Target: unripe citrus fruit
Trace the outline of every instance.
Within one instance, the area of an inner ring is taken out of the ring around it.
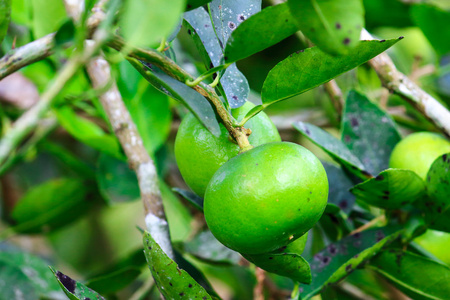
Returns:
[[[284,142],[277,142],[262,145],[240,154],[227,162],[215,173],[208,185],[205,195],[204,210],[206,221],[213,235],[226,246],[236,251],[247,254],[257,254],[266,253],[281,248],[306,233],[319,220],[326,206],[328,194],[328,183],[326,173],[320,161],[308,150],[300,145]]]
[[[418,132],[409,135],[398,143],[393,150],[390,159],[389,165],[391,168],[408,169],[417,173],[421,178],[425,179],[428,171],[435,159],[444,154],[450,152],[450,142],[439,134],[428,132]]]
[[[240,149],[228,132],[223,124],[220,124],[221,133],[219,137],[212,135],[197,119],[193,114],[188,114],[182,121],[178,130],[175,142],[175,155],[178,166],[182,176],[186,183],[194,192],[203,197],[208,183],[215,172],[227,161],[238,154]],[[256,146],[271,142],[276,142],[281,140],[280,136],[275,126],[266,114],[261,112],[246,123],[245,127],[251,129],[252,133],[249,138],[250,145]],[[232,110],[232,116],[238,120],[242,119],[245,115],[254,105],[248,102],[244,106]]]

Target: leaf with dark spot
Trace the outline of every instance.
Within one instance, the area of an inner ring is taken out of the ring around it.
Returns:
[[[425,194],[425,185],[423,180],[413,171],[400,169],[389,169],[382,172],[376,177],[356,185],[349,191],[354,194],[358,199],[370,205],[386,209],[398,209],[419,199]]]
[[[369,173],[376,174],[388,168],[389,164],[390,155],[394,147],[402,139],[397,130],[394,122],[389,115],[363,95],[358,92],[351,90],[348,95],[343,113],[341,139],[344,143],[363,164]]]
[[[51,267],[49,267],[55,276],[62,289],[69,299],[74,300],[96,299],[100,300],[104,300],[104,298],[96,292],[92,290],[83,284],[79,282],[74,280],[68,276],[64,274],[59,271],[57,271]]]

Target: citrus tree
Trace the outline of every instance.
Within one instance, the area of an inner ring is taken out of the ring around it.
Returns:
[[[450,292],[450,140],[450,5],[449,1],[353,0],[290,0],[286,1],[236,0],[108,0],[0,0],[0,124],[1,227],[0,238],[0,299],[270,299],[448,299]]]

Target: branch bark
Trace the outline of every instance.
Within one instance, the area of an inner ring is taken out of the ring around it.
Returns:
[[[378,75],[384,87],[393,93],[397,94],[405,100],[412,104],[414,108],[420,112],[432,122],[448,137],[450,137],[450,113],[440,102],[424,91],[405,75],[396,69],[395,65],[386,53],[382,53],[368,62]],[[374,38],[364,29],[361,34],[361,38],[369,40]]]
[[[166,220],[160,191],[159,189],[157,172],[154,163],[144,147],[142,139],[123,101],[115,83],[113,83],[109,90],[100,96],[100,100],[110,121],[115,134],[118,138],[127,157],[129,165],[137,174],[141,196],[144,206],[146,216],[145,220],[148,231],[169,257],[174,258],[170,240],[168,224]],[[97,57],[88,63],[87,68],[88,73],[94,88],[97,89],[104,87],[111,80],[111,72],[110,67],[107,61],[101,57]]]

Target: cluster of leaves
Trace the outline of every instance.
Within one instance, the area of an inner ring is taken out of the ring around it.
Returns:
[[[207,229],[201,217],[203,199],[179,186],[173,166],[173,138],[170,133],[174,118],[191,111],[213,135],[220,133],[217,109],[192,87],[192,82],[181,82],[161,65],[125,58],[106,46],[103,52],[111,63],[119,91],[138,129],[146,149],[157,165],[161,191],[176,255],[174,260],[168,257],[149,233],[136,231],[136,216],[142,215],[137,178],[127,165],[125,156],[98,99],[102,91],[93,90],[85,73],[80,71],[59,94],[47,116],[51,125],[41,124],[27,141],[16,150],[0,168],[3,193],[2,219],[9,224],[0,237],[35,235],[44,239],[53,249],[45,258],[25,252],[8,241],[0,243],[0,299],[62,298],[62,291],[71,299],[102,299],[135,293],[134,298],[157,297],[158,292],[168,299],[220,299],[207,279],[222,280],[239,299],[250,298],[255,279],[253,269],[242,266],[242,257],[219,243]],[[233,120],[237,127],[264,109],[276,111],[280,101],[295,97],[303,101],[311,89],[320,97],[317,87],[361,65],[396,44],[400,39],[359,41],[360,30],[366,26],[382,34],[382,26],[417,26],[430,42],[442,67],[423,83],[446,101],[450,95],[448,66],[449,42],[449,12],[436,4],[416,4],[408,6],[399,1],[375,0],[290,1],[262,9],[260,0],[200,1],[130,1],[124,1],[111,32],[119,32],[129,47],[156,48],[162,39],[165,57],[212,85],[228,111],[241,106],[253,96],[250,87],[256,85],[251,73],[246,77],[237,67],[257,69],[258,65],[250,60],[272,49],[288,48],[290,53],[265,66],[257,104],[243,120]],[[411,171],[388,168],[390,153],[401,138],[394,120],[376,103],[368,99],[381,84],[364,65],[358,69],[357,84],[340,83],[347,96],[340,124],[340,140],[316,125],[297,121],[292,126],[331,158],[325,165],[330,184],[329,203],[321,220],[310,232],[303,257],[276,253],[267,269],[276,270],[276,264],[299,267],[290,276],[294,281],[311,282],[300,286],[285,277],[270,274],[278,289],[291,289],[293,299],[308,299],[321,292],[324,297],[349,298],[348,293],[337,284],[344,278],[368,295],[379,297],[390,289],[379,280],[383,277],[412,298],[445,299],[449,294],[450,267],[411,241],[429,228],[449,232],[449,155],[436,158],[425,181]],[[57,71],[87,33],[86,26],[72,23],[59,0],[0,1],[0,34],[3,53],[56,31],[56,50],[53,56],[24,68],[21,73],[41,92],[50,84]],[[407,106],[408,118],[398,119],[399,123],[414,129],[434,129],[432,124]],[[2,134],[23,111],[3,104],[0,111]],[[50,265],[72,266],[75,275],[87,279],[81,283],[48,266]],[[300,32],[318,46],[309,48],[305,39],[293,46],[286,42]],[[27,190],[19,199],[8,191],[9,182],[14,182],[18,191]],[[382,226],[360,232],[356,229],[379,219]],[[86,0],[85,19],[94,3]],[[386,12],[394,14],[384,23],[379,20]],[[398,47],[393,52],[396,63],[409,65],[395,56]],[[145,266],[150,269],[154,285],[141,282],[151,282]],[[328,115],[328,123],[337,124],[333,115]],[[293,100],[286,108],[291,111],[297,103]],[[391,96],[391,103],[397,104],[399,100]]]

